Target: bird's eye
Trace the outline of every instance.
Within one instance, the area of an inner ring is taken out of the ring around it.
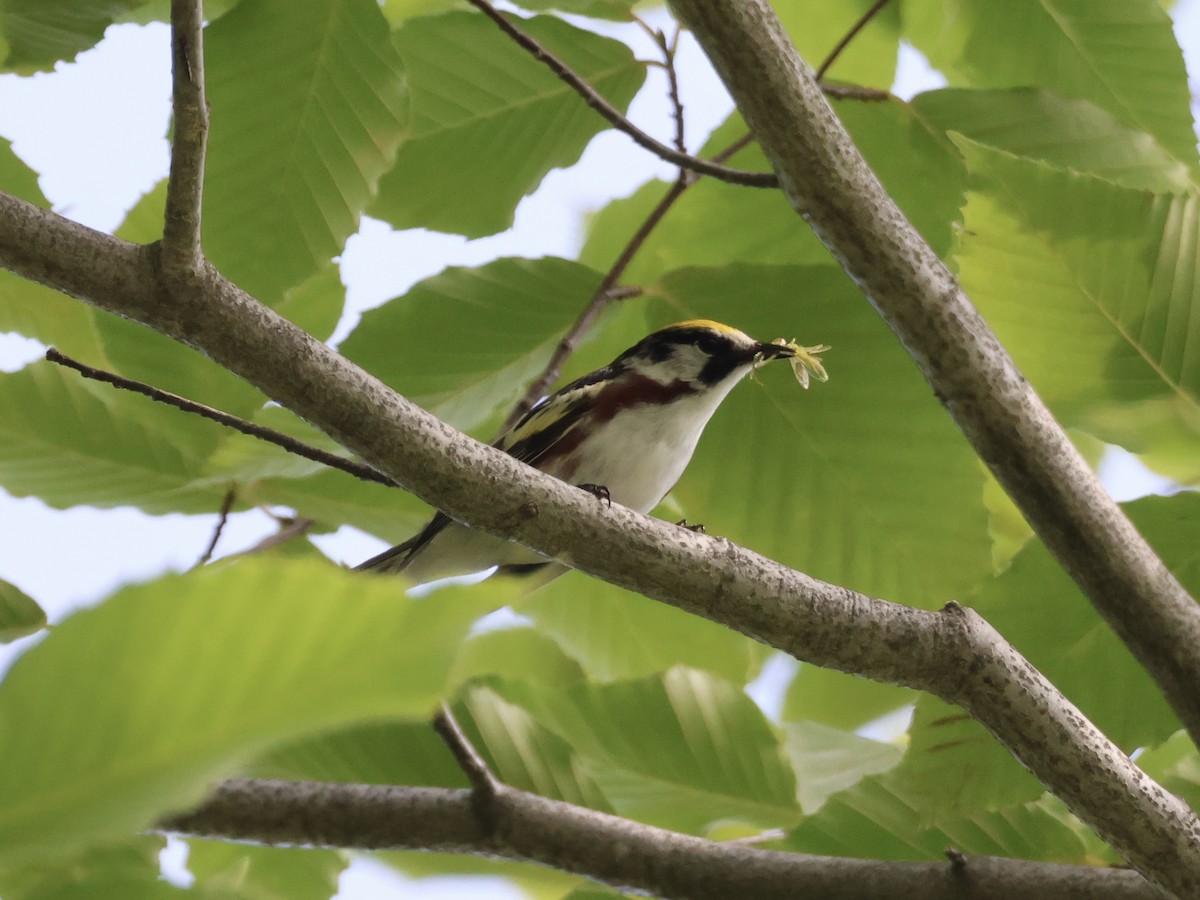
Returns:
[[[720,341],[715,335],[707,334],[701,334],[696,341],[696,346],[704,353],[708,355],[712,355],[716,353],[720,346]]]

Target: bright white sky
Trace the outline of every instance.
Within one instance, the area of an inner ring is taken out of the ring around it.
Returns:
[[[0,75],[0,135],[12,141],[17,154],[41,174],[40,185],[56,211],[97,229],[114,230],[137,199],[167,174],[170,82],[168,32],[164,25],[113,27],[100,45],[52,73],[24,78]],[[426,232],[395,232],[382,223],[366,219],[342,256],[342,276],[348,288],[348,313],[335,337],[345,336],[363,310],[403,293],[414,283],[450,265],[476,265],[500,256],[574,255],[582,239],[582,218],[614,197],[627,195],[652,176],[673,177],[673,169],[633,145],[627,137],[608,131],[592,142],[579,165],[549,174],[538,191],[521,204],[513,230],[477,241]],[[184,570],[195,562],[210,536],[215,517],[149,517],[131,509],[54,511],[35,499],[14,499],[0,489],[0,576],[33,596],[56,621],[76,608],[97,602],[121,584],[148,579],[168,569]],[[684,38],[678,58],[689,147],[697,148],[732,106],[694,41]],[[457,878],[404,883],[382,865],[360,859],[342,879],[341,900],[462,898],[469,889]],[[631,117],[654,133],[670,134],[669,108],[660,72],[651,68],[651,83],[631,108]],[[1194,96],[1200,83],[1200,0],[1181,0],[1175,31],[1185,48]],[[250,512],[231,517],[217,555],[244,549],[275,529],[265,513]],[[1164,482],[1118,456],[1109,462],[1108,482],[1123,500],[1163,488]],[[353,565],[383,548],[379,541],[347,528],[317,541],[332,555]],[[904,97],[943,83],[916,52],[904,51],[895,92]],[[43,346],[16,336],[0,334],[0,370],[12,371],[43,355]],[[502,898],[521,896],[501,882],[473,883],[472,896]],[[619,29],[642,58],[657,58],[653,48],[638,28]],[[29,642],[0,649],[0,673]]]

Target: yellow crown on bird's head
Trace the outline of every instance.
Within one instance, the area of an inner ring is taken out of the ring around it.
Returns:
[[[740,330],[714,320],[702,319],[694,319],[675,323],[665,327],[661,331],[703,328],[708,329],[727,334],[743,334]]]

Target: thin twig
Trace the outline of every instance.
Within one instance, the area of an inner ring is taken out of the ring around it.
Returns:
[[[247,556],[262,552],[285,543],[295,538],[304,536],[315,523],[314,519],[303,517],[284,517],[272,515],[278,526],[277,531],[265,537],[254,545],[234,555],[237,556]]]
[[[201,0],[171,0],[173,76],[173,142],[166,200],[163,236],[161,244],[161,262],[165,272],[197,272],[202,261],[201,238],[201,207],[206,145],[209,123],[204,83],[203,46],[203,13]]]
[[[857,21],[828,54],[815,73],[815,80],[820,82],[845,49],[866,25],[887,5],[890,0],[877,0]]]
[[[497,794],[502,785],[481,755],[468,738],[448,705],[442,700],[433,721],[434,729],[454,756],[456,761],[476,791],[484,792],[492,795]]]
[[[236,485],[231,484],[227,490],[218,512],[218,520],[209,542],[201,556],[193,566],[193,570],[201,568],[210,561],[225,527],[236,496]]]
[[[838,99],[850,99],[871,102],[879,102],[886,101],[892,98],[892,94],[888,91],[853,85],[839,85],[821,84],[821,90],[826,96]]]
[[[668,80],[668,94],[672,109],[675,126],[674,143],[676,149],[681,153],[687,153],[684,129],[684,110],[680,96],[678,74],[675,65],[675,55],[681,31],[678,25],[669,41],[664,31],[652,27],[635,13],[631,13],[633,20],[657,46],[662,54],[663,60],[661,66],[665,72]]]
[[[471,806],[479,825],[486,834],[494,834],[497,824],[497,802],[506,788],[503,783],[497,778],[481,755],[468,738],[446,702],[441,700],[433,721],[433,728],[441,738],[472,785]]]
[[[731,183],[745,186],[763,188],[776,188],[780,185],[774,174],[742,171],[688,155],[664,144],[636,126],[602,96],[584,79],[530,35],[498,11],[486,0],[467,0],[474,6],[490,18],[520,46],[553,71],[556,76],[578,93],[587,104],[616,128],[626,134],[638,144],[666,161],[685,169]]]
[[[735,155],[743,149],[753,143],[755,139],[752,133],[748,132],[744,135],[736,140],[713,157],[715,161],[723,161],[728,159]]]
[[[673,39],[668,42],[664,33],[659,30],[658,35],[659,44],[663,52],[675,125],[675,146],[682,154],[687,152],[685,140],[684,119],[684,110],[680,95],[678,75],[675,63],[675,52],[680,31],[677,26]]]
[[[365,464],[344,458],[312,446],[280,432],[258,425],[216,409],[187,399],[144,383],[88,366],[62,354],[54,348],[49,348],[46,353],[47,360],[74,370],[87,378],[106,383],[118,388],[140,394],[186,412],[192,413],[248,435],[271,443],[291,453],[342,471],[362,480],[395,487],[393,480]]]

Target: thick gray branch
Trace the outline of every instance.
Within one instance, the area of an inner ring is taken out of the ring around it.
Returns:
[[[92,231],[11,196],[0,194],[0,265],[192,345],[317,426],[399,484],[458,519],[522,543],[598,577],[726,625],[808,662],[928,691],[962,706],[994,733],[1048,787],[1147,876],[1183,895],[1200,895],[1200,823],[1183,803],[1148,778],[977,615],[952,605],[940,614],[899,606],[818,581],[722,539],[705,536],[594,499],[450,428],[274,313],[206,266],[196,279],[168,297],[157,270],[157,247],[141,248]]]
[[[470,790],[234,779],[221,785],[200,808],[161,823],[162,829],[200,836],[278,843],[369,849],[415,849],[489,856],[537,862],[623,888],[665,897],[711,900],[744,897],[766,900],[808,897],[836,900],[883,897],[895,900],[1008,900],[1017,896],[1054,900],[1150,900],[1162,895],[1133,871],[975,857],[953,863],[890,862],[810,856],[718,843],[672,832],[504,787],[490,800],[488,828],[479,821]]]
[[[673,6],[702,44],[776,171],[789,200],[859,284],[917,362],[934,391],[1042,539],[1160,686],[1194,740],[1200,741],[1200,607],[1162,563],[1115,504],[944,265],[914,229],[868,167],[792,45],[767,0],[678,0]]]
[[[177,272],[195,273],[202,262],[201,239],[201,213],[204,167],[209,120],[204,88],[203,55],[202,0],[172,0],[173,144],[166,200],[162,246],[163,271],[170,276]]]

